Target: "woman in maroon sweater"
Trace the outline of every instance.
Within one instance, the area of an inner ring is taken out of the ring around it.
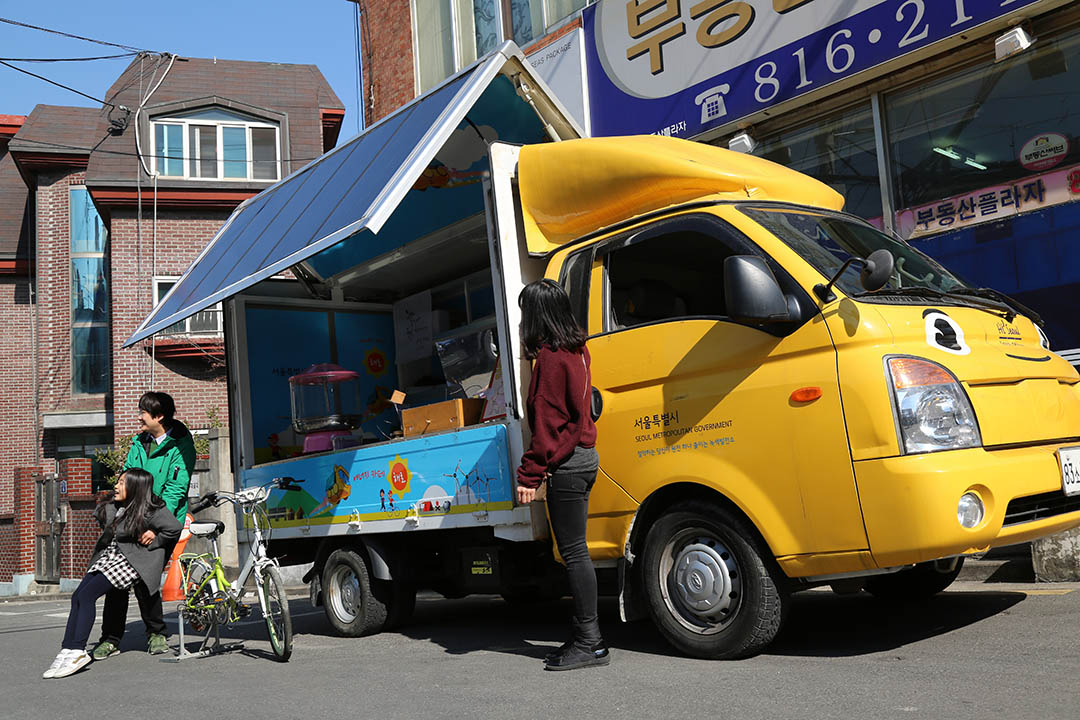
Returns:
[[[545,279],[526,285],[518,299],[522,312],[521,334],[527,357],[534,360],[526,408],[532,433],[531,444],[523,455],[517,475],[519,503],[531,503],[543,482],[548,484],[547,507],[559,552],[565,562],[575,610],[572,639],[546,658],[546,670],[568,670],[609,663],[611,656],[600,635],[597,617],[597,587],[595,571],[586,544],[587,501],[599,466],[595,448],[596,430],[590,411],[591,379],[589,368],[590,358],[585,345],[586,335],[572,314],[568,296],[557,282]]]

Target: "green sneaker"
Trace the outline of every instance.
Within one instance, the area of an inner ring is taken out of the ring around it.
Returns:
[[[152,655],[164,654],[168,652],[169,648],[166,637],[163,635],[154,633],[149,636],[147,652]]]
[[[93,660],[98,661],[104,660],[117,654],[120,652],[115,644],[106,640],[98,643],[94,648],[91,654]]]

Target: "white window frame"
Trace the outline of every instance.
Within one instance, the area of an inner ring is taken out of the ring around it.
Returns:
[[[174,324],[183,326],[183,330],[168,332],[173,326],[171,325],[158,332],[160,336],[167,337],[220,337],[223,333],[223,308],[221,303],[218,303],[199,312],[214,312],[217,318],[216,329],[211,331],[191,329],[191,322],[197,313]],[[180,276],[166,275],[155,275],[153,279],[152,287],[155,307],[159,304],[165,295],[159,293],[159,288],[162,283],[175,283],[180,280]]]
[[[279,125],[269,122],[254,120],[208,120],[195,117],[184,117],[172,118],[165,116],[151,120],[152,173],[158,177],[202,181],[255,182],[273,183],[281,179],[281,133]],[[198,149],[190,147],[190,125],[216,127],[217,169],[217,177],[199,177],[190,174],[190,164],[193,158],[197,160]],[[158,126],[181,126],[182,146],[181,161],[182,175],[168,175],[159,171],[159,158],[157,154],[156,131]],[[254,167],[252,135],[252,128],[266,128],[274,130],[277,160],[275,164],[276,174],[274,178],[253,178]],[[246,176],[241,178],[225,177],[224,173],[225,161],[223,150],[223,128],[245,128],[246,158]]]
[[[454,66],[447,78],[474,61],[463,62],[460,38],[461,21],[458,0],[450,0],[451,18],[451,40]],[[418,14],[415,0],[410,0],[412,38],[413,42],[414,80],[414,95],[419,95],[427,91],[421,87],[420,71],[421,39],[418,32]],[[501,0],[495,0],[494,4],[496,12],[496,25],[499,29],[499,43],[506,41],[505,30],[505,24]],[[431,87],[437,87],[437,83]]]

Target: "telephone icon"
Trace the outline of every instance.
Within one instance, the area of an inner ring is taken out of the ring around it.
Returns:
[[[727,112],[723,96],[731,90],[729,84],[723,84],[708,89],[704,91],[695,98],[695,104],[701,106],[701,122],[704,123],[726,116]]]

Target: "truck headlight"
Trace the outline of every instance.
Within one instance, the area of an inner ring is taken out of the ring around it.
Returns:
[[[893,407],[902,454],[912,454],[981,446],[981,439],[974,411],[962,386],[948,370],[934,362],[914,357],[892,357],[887,360],[888,374],[893,394]]]

